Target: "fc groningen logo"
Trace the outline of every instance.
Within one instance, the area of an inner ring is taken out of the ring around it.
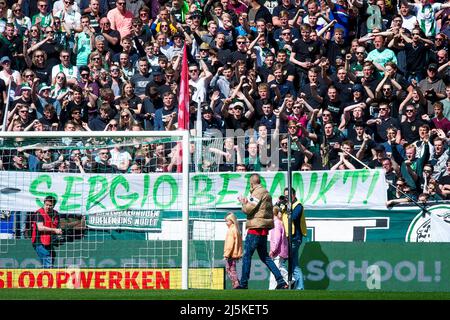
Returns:
[[[431,242],[431,237],[432,233],[431,226],[431,215],[422,211],[413,219],[408,228],[405,240],[407,242]],[[437,217],[447,223],[450,223],[450,205],[439,204],[439,205],[432,206],[427,210],[431,213],[436,214]]]

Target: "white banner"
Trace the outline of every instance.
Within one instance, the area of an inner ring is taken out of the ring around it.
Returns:
[[[34,172],[15,172],[1,171],[0,176],[0,210],[35,211],[42,206],[45,196],[51,195],[57,198],[56,209],[61,213],[89,214],[110,211],[143,210],[181,210],[181,198],[187,191],[182,190],[181,175],[170,173],[134,174],[69,174]],[[355,170],[353,171],[327,171],[293,172],[292,183],[298,198],[307,208],[336,209],[384,209],[386,201],[386,184],[383,170]],[[191,210],[223,208],[238,209],[240,205],[237,199],[239,195],[248,196],[250,187],[249,180],[251,173],[222,172],[223,173],[192,173],[190,177],[190,186],[189,195]],[[287,174],[283,172],[261,172],[263,184],[271,193],[275,203],[287,185]]]
[[[448,210],[446,216],[440,215],[436,213],[431,213],[431,225],[430,223],[431,231],[431,242],[450,242],[450,220],[448,216]]]

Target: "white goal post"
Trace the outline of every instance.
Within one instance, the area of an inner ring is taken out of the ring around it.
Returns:
[[[43,142],[47,139],[68,139],[72,138],[89,139],[112,139],[163,138],[176,138],[177,143],[181,143],[182,153],[181,169],[182,189],[181,196],[182,226],[182,234],[181,238],[182,248],[181,253],[182,257],[181,262],[181,285],[182,289],[189,289],[188,275],[189,261],[189,158],[190,160],[189,151],[190,146],[189,139],[189,131],[184,130],[178,131],[122,131],[118,132],[106,131],[69,131],[15,132],[10,132],[0,131],[0,148],[5,141],[11,141],[14,139],[32,139],[35,141],[41,138]]]

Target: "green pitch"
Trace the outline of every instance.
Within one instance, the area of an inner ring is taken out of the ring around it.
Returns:
[[[284,291],[254,290],[90,290],[86,289],[82,290],[56,289],[0,289],[0,300],[450,300],[450,292],[389,292],[375,291],[371,292],[351,291],[331,291],[317,290],[295,291],[288,290]]]

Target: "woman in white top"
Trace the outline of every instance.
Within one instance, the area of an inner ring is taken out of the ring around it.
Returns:
[[[21,5],[17,3],[14,3],[11,8],[8,12],[7,14],[8,20],[9,23],[13,23],[15,27],[19,32],[20,34],[24,34],[26,30],[30,30],[32,24],[31,23],[31,19],[27,16],[24,15],[21,8]]]
[[[60,102],[65,98],[69,91],[68,92],[67,80],[66,75],[62,72],[58,72],[54,78],[53,77],[51,88],[51,97],[56,99],[60,101]]]

